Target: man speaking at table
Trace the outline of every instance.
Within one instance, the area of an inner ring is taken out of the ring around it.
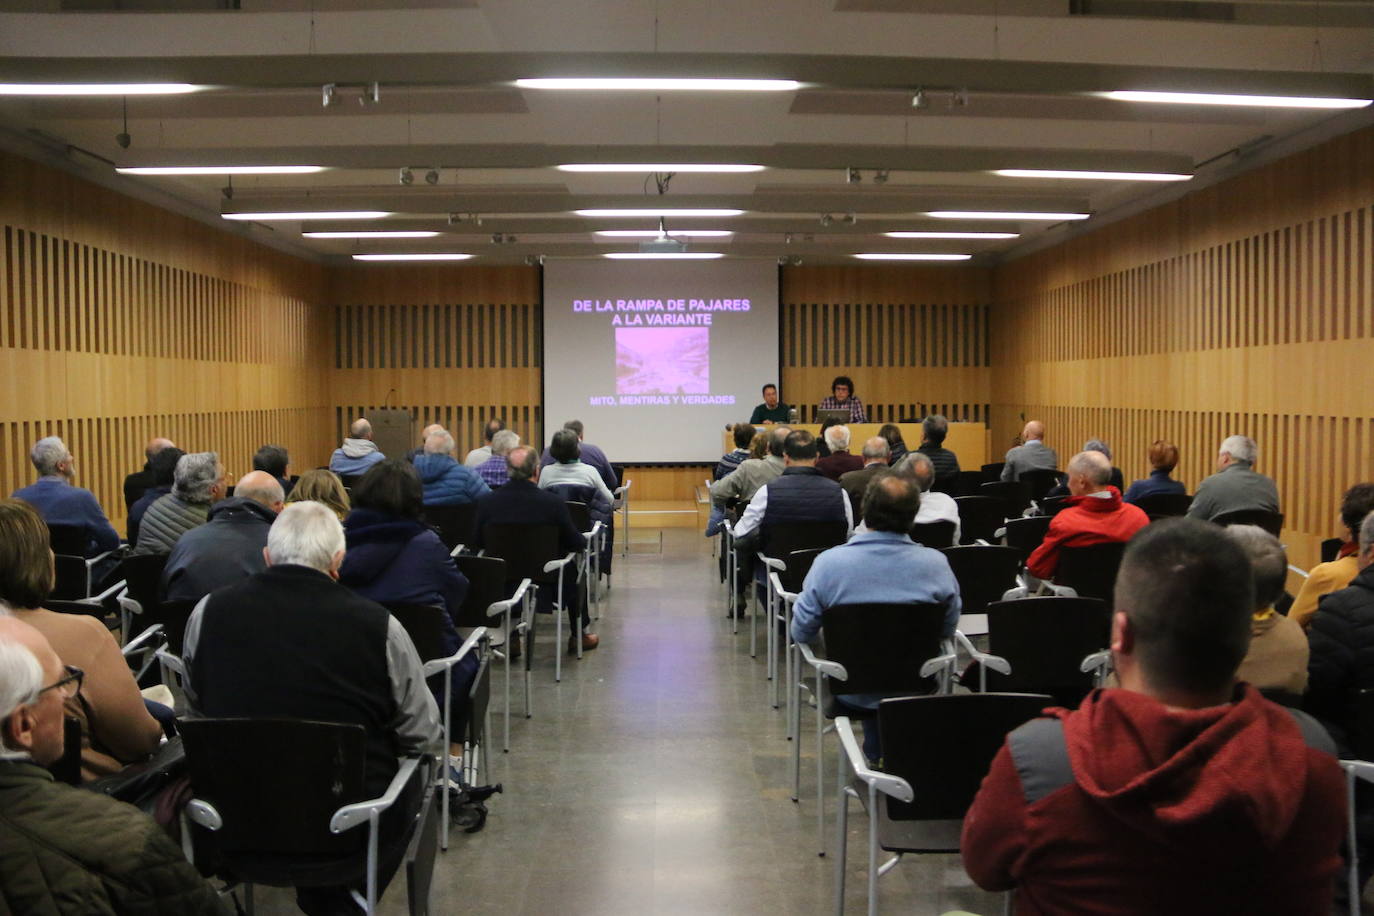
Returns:
[[[750,425],[771,424],[788,422],[790,418],[790,407],[786,404],[780,402],[778,388],[773,382],[763,385],[762,392],[764,402],[755,407],[750,419]]]

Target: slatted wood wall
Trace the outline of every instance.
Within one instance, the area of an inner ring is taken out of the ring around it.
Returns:
[[[1147,473],[1146,448],[1154,438],[1168,438],[1183,450],[1178,476],[1192,488],[1213,469],[1217,446],[1229,434],[1251,435],[1260,445],[1259,471],[1276,477],[1286,518],[1285,540],[1295,561],[1306,567],[1316,560],[1318,541],[1337,534],[1339,496],[1349,485],[1374,478],[1374,387],[1368,386],[1374,329],[1374,148],[1374,131],[1364,129],[1052,249],[1003,265],[996,270],[992,336],[994,453],[1006,448],[1026,418],[1043,419],[1051,442],[1065,459],[1092,435],[1109,441],[1128,480]]]
[[[0,488],[7,494],[35,477],[27,455],[33,442],[45,435],[61,435],[77,459],[77,483],[93,490],[117,526],[123,526],[122,477],[142,466],[144,443],[154,435],[171,437],[183,449],[219,451],[232,478],[251,470],[251,454],[266,441],[286,445],[298,470],[327,458],[330,435],[325,373],[319,371],[330,340],[323,301],[323,270],[18,157],[0,155]]]

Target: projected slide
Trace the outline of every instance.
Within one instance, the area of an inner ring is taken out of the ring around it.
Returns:
[[[586,423],[588,440],[598,443],[616,461],[716,461],[723,424],[747,420],[765,382],[778,382],[777,267],[772,261],[720,261],[711,263],[552,261],[545,265],[544,326],[544,380],[546,437],[567,420],[577,418]]]

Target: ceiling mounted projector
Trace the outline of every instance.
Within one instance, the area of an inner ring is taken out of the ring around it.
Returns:
[[[644,242],[639,245],[639,252],[647,254],[682,253],[686,252],[686,244],[682,242],[667,236],[663,236],[653,240]]]

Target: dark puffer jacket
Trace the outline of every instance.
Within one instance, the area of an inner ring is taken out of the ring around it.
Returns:
[[[1310,652],[1307,708],[1330,730],[1343,756],[1354,752],[1355,700],[1356,690],[1374,687],[1374,565],[1361,570],[1348,587],[1323,597],[1312,619],[1309,635]]]
[[[91,914],[177,914],[213,914],[227,916],[228,909],[156,823],[131,806],[96,793],[55,783],[47,771],[28,761],[0,760],[0,913],[87,916]]]

